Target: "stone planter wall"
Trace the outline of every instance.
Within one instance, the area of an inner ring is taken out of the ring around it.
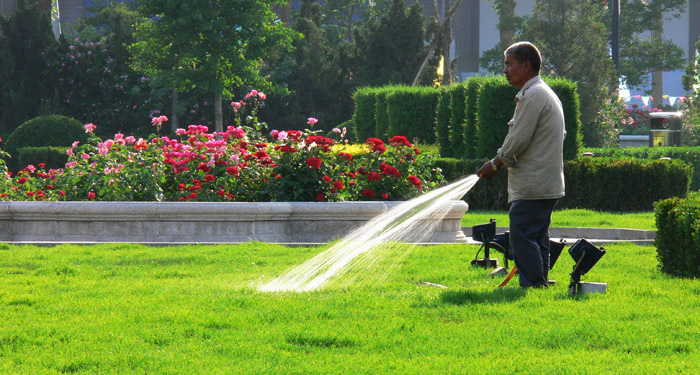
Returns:
[[[85,243],[118,242],[166,244],[177,243],[235,243],[253,241],[261,241],[275,243],[323,243],[340,238],[400,202],[333,202],[231,203],[127,202],[0,202],[0,241],[8,242],[55,243]],[[467,209],[467,204],[462,201],[452,201],[448,215],[442,222],[431,241],[442,243],[467,242],[461,228],[460,221]]]

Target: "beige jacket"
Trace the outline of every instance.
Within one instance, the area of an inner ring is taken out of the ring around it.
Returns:
[[[554,92],[540,77],[536,76],[526,82],[516,96],[516,107],[513,118],[508,122],[509,130],[502,146],[498,151],[499,157],[508,168],[508,183],[509,203],[516,200],[554,199],[563,197],[565,193],[563,166],[563,142],[566,134],[563,110],[560,101]]]

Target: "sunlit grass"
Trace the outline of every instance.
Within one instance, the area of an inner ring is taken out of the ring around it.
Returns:
[[[564,209],[562,210],[555,210],[552,216],[552,227],[578,227],[601,228],[628,228],[633,229],[656,230],[654,212],[624,213],[603,212],[583,209]],[[495,218],[498,226],[507,227],[509,223],[508,211],[473,211],[469,210],[462,219],[462,225],[469,227],[478,224],[487,223],[491,218]]]
[[[698,373],[700,369],[700,280],[674,279],[658,272],[654,247],[612,244],[606,247],[608,253],[584,279],[609,283],[608,294],[572,298],[566,294],[567,279],[574,262],[564,253],[551,274],[559,282],[548,290],[520,290],[516,279],[502,291],[494,287],[500,280],[486,278],[486,271],[468,266],[478,247],[455,245],[417,247],[384,281],[369,285],[335,288],[309,293],[258,293],[254,287],[323,250],[319,248],[293,247],[253,243],[240,245],[156,247],[125,245],[35,247],[0,245],[0,373],[25,374],[82,373],[157,374],[256,373],[335,374],[454,374],[621,374]],[[429,286],[424,281],[445,285],[448,289]]]

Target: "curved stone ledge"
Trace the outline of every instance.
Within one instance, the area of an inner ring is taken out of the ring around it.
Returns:
[[[203,202],[192,203],[170,202],[0,202],[0,242],[73,243],[129,242],[138,243],[233,243],[253,241],[261,241],[275,243],[324,243],[340,238],[401,202],[299,202],[225,203]],[[462,201],[452,201],[447,214],[433,236],[432,242],[466,243],[467,239],[461,229],[460,221],[468,206]]]

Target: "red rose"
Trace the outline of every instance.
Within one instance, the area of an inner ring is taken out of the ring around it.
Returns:
[[[211,167],[208,167],[206,163],[202,163],[198,165],[198,169],[206,173],[207,172],[209,172],[210,168]]]
[[[387,200],[389,196],[388,193],[384,193],[380,196],[382,196],[382,198],[386,200],[386,198]]]
[[[212,176],[214,175],[208,174],[205,177],[205,182],[207,182],[216,181],[216,177]]]
[[[324,195],[319,193],[318,195],[317,193],[316,200],[319,201],[324,201]]]
[[[381,176],[376,172],[371,172],[367,174],[367,180],[370,181],[377,181],[381,180]]]
[[[347,160],[351,160],[352,158],[352,154],[343,152],[340,152],[338,155],[343,158]]]
[[[408,141],[406,137],[402,136],[395,136],[388,140],[391,143],[395,146],[401,146],[412,147],[411,143]]]
[[[367,196],[365,197],[371,198],[375,195],[374,191],[368,188],[369,189],[365,189],[362,193],[362,195]]]
[[[314,169],[318,170],[320,167],[322,163],[321,159],[317,157],[311,157],[306,160],[306,163]]]
[[[216,191],[216,195],[217,194],[221,196],[223,197],[227,194],[222,190],[220,189]]]
[[[343,185],[342,181],[339,180],[333,183],[334,188],[338,190],[342,190],[344,189],[344,185]]]
[[[323,180],[327,183],[330,183],[331,182],[331,178],[328,176],[323,176]]]
[[[22,177],[18,179],[18,183],[21,184],[22,184],[26,183],[28,179],[26,178],[28,177]]]
[[[418,187],[418,188],[422,188],[422,184],[420,180],[420,179],[413,175],[411,175],[408,177],[408,181],[412,184]]]
[[[237,167],[233,166],[231,166],[227,168],[226,171],[229,175],[237,176],[239,175],[239,171]]]
[[[88,199],[94,199],[96,196],[97,195],[93,192],[89,192],[87,196]]]
[[[372,147],[372,151],[377,151],[380,153],[382,153],[386,151],[386,149],[383,141],[377,138],[368,138],[366,142],[366,144],[370,145]]]

